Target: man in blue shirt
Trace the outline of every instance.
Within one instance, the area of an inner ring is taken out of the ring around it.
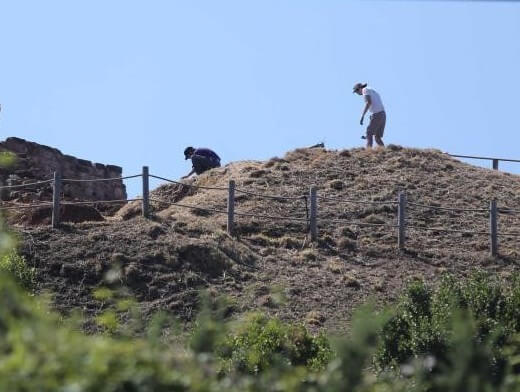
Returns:
[[[213,168],[220,167],[220,158],[215,152],[210,149],[206,148],[198,148],[196,149],[190,146],[184,150],[185,160],[191,159],[193,168],[186,176],[181,177],[182,179],[187,178],[194,173],[198,175],[208,170]]]

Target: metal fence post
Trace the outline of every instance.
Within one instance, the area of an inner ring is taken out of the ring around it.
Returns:
[[[490,202],[490,253],[493,257],[497,256],[498,252],[498,248],[497,225],[497,204],[495,199]]]
[[[235,181],[233,180],[229,180],[228,194],[227,207],[227,231],[229,235],[232,235],[234,230],[234,215],[235,193]]]
[[[317,237],[317,190],[316,186],[312,186],[310,189],[310,219],[309,224],[310,229],[311,241],[316,241]]]
[[[53,188],[53,199],[52,222],[52,228],[58,228],[60,223],[60,206],[61,184],[61,171],[54,171]]]
[[[405,192],[400,192],[398,200],[398,248],[402,250],[405,246],[406,230],[406,204],[407,200]]]
[[[145,219],[149,217],[149,170],[148,166],[143,166],[142,169],[142,186],[143,190],[142,203],[142,215]]]
[[[494,159],[492,160],[493,170],[498,170],[499,165],[499,161],[498,159]]]

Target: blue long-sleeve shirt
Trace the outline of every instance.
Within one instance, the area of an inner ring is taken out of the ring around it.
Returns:
[[[212,160],[220,163],[220,158],[215,152],[210,149],[206,148],[196,148],[193,154],[206,157]]]

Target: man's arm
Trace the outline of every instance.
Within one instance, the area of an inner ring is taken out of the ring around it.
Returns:
[[[364,117],[371,105],[371,99],[370,95],[365,95],[365,101],[366,103],[363,111],[362,114],[360,122],[360,125],[363,125]]]
[[[195,169],[192,169],[188,174],[182,177],[181,178],[181,179],[185,179],[189,177],[193,174],[195,173]]]

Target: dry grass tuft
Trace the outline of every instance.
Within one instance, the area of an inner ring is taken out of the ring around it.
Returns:
[[[278,244],[283,247],[289,249],[298,249],[302,248],[303,243],[299,240],[296,238],[286,235],[283,236],[283,237],[279,239]]]
[[[308,324],[316,326],[320,326],[326,321],[326,317],[321,313],[317,311],[309,311],[306,315],[305,320]]]
[[[358,289],[362,288],[361,287],[361,283],[357,277],[352,273],[348,272],[343,274],[341,278],[342,282],[344,282],[345,286],[348,287]]]
[[[342,260],[334,258],[329,260],[326,267],[329,271],[335,274],[340,274],[344,269],[344,263]]]
[[[305,261],[316,261],[318,258],[318,254],[316,250],[312,249],[306,249],[301,252],[300,253],[300,257]]]
[[[258,169],[260,170],[255,170],[251,172],[250,172],[249,176],[252,178],[257,178],[262,177],[269,173],[269,171],[262,169]]]
[[[349,238],[342,238],[338,241],[337,245],[340,250],[355,251],[357,248],[357,243],[356,241]]]
[[[345,184],[343,181],[339,180],[334,180],[330,182],[329,183],[328,185],[330,189],[340,190],[344,189],[345,185]]]

